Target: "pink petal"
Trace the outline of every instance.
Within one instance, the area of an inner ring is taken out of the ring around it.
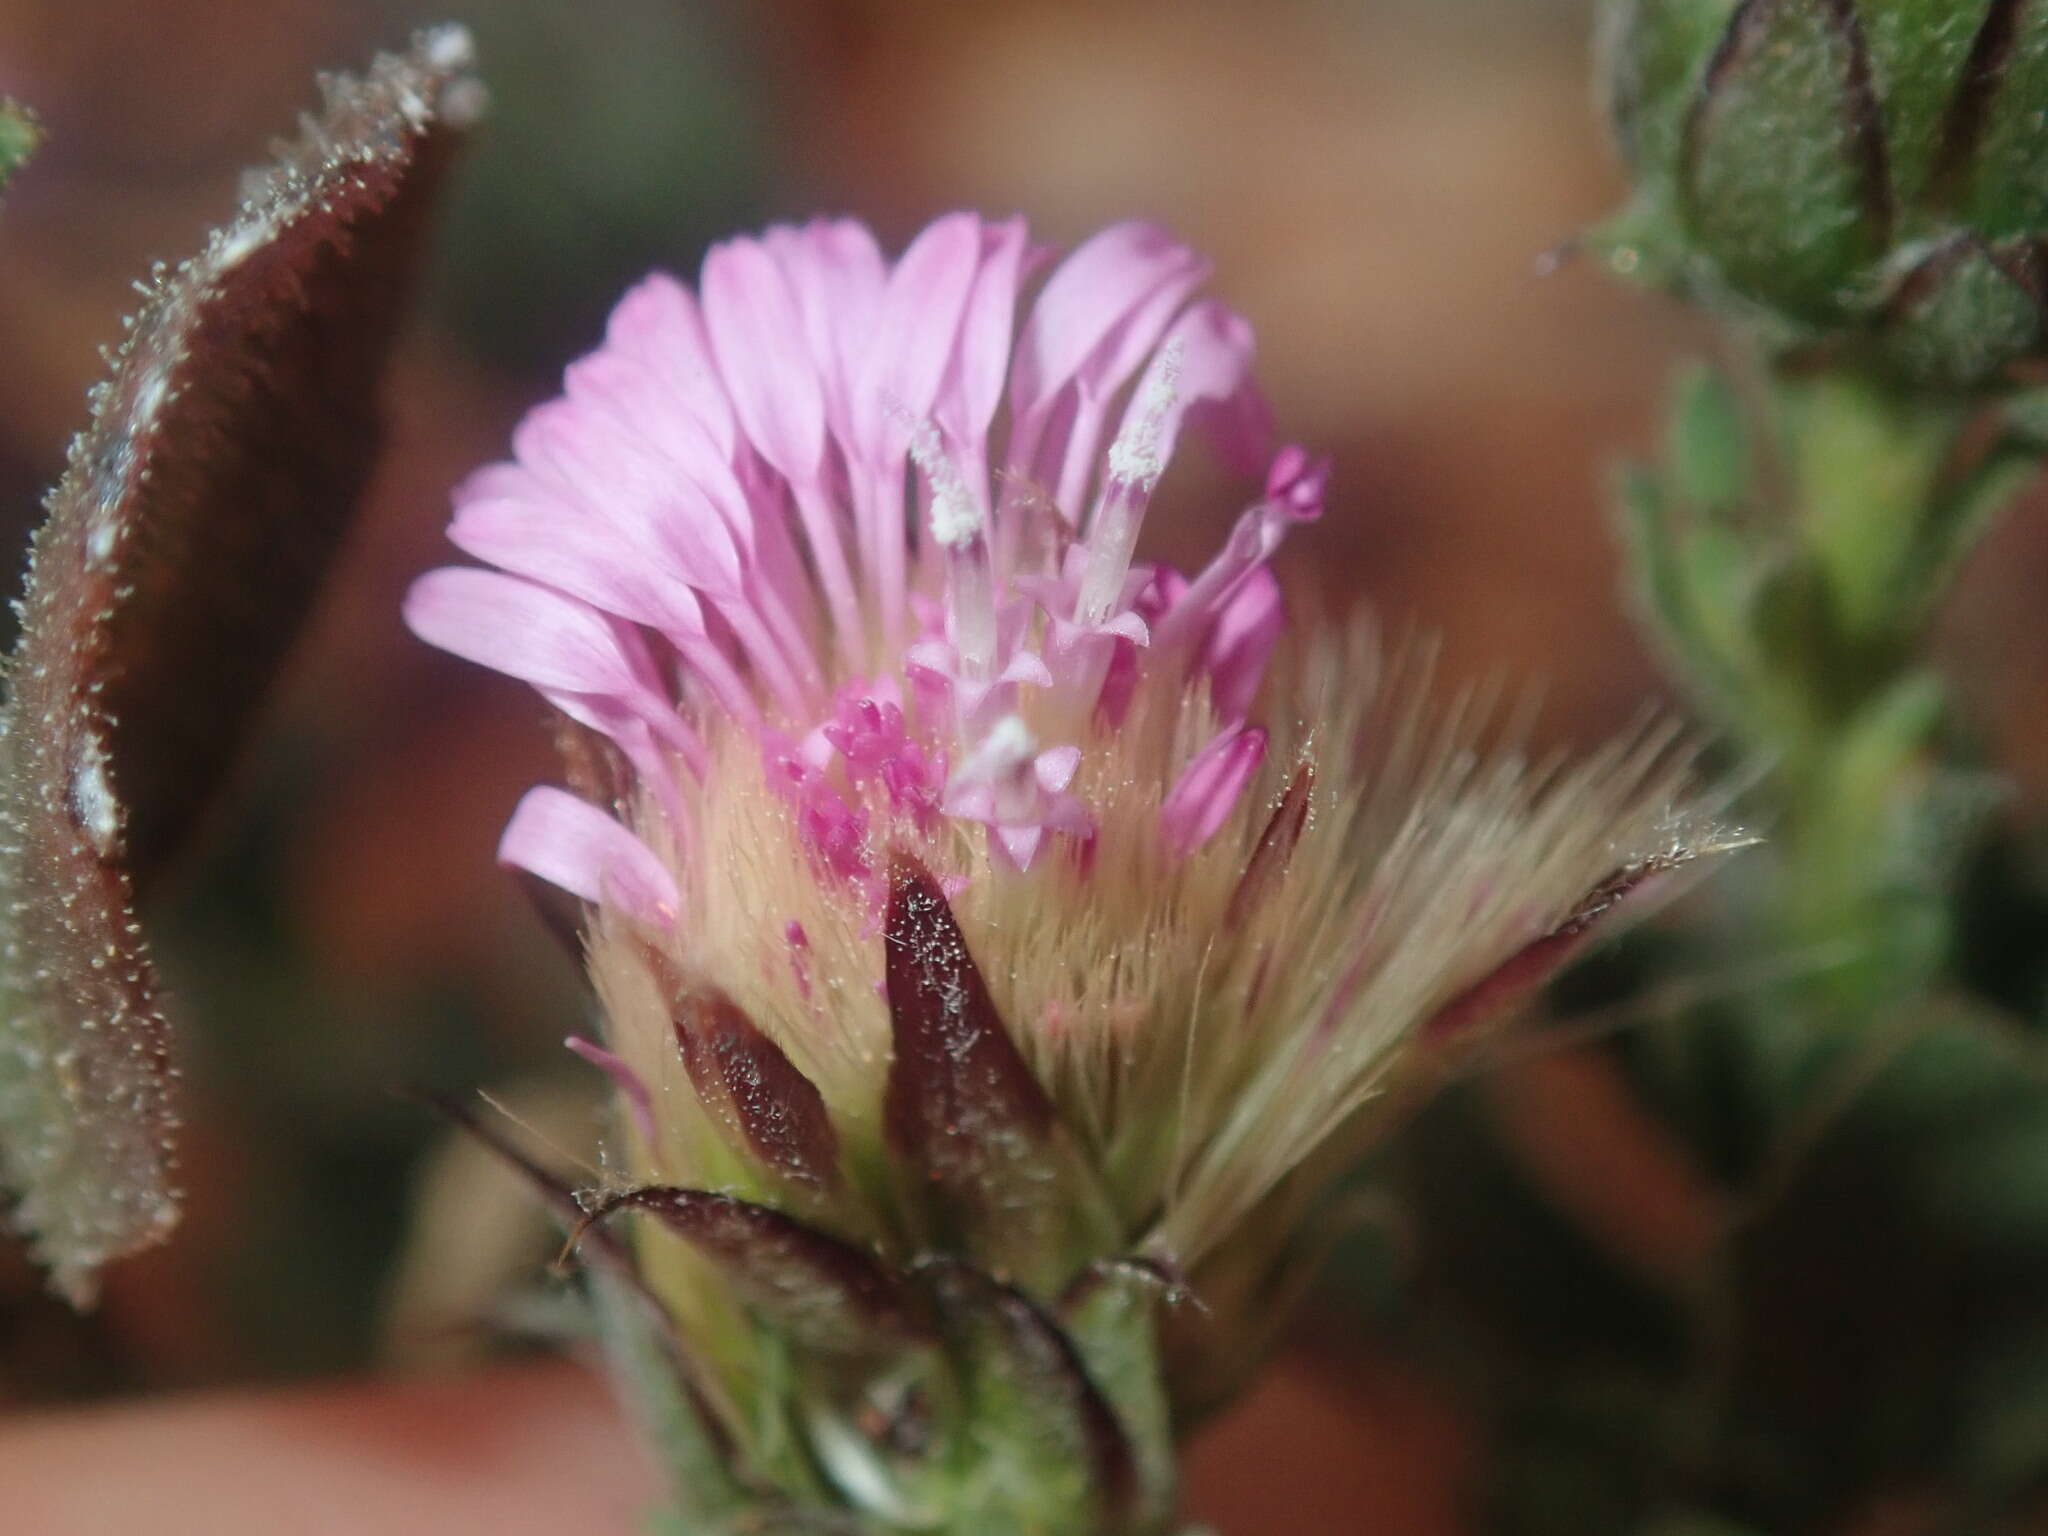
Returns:
[[[1077,771],[1082,755],[1080,749],[1073,745],[1064,745],[1041,752],[1034,761],[1034,773],[1039,786],[1051,795],[1065,790]]]
[[[1151,380],[1164,366],[1168,357],[1177,353],[1179,378],[1172,401],[1164,413],[1150,451],[1160,468],[1170,461],[1185,417],[1201,408],[1228,413],[1235,402],[1258,399],[1250,373],[1255,341],[1250,323],[1226,306],[1209,300],[1189,307],[1171,327],[1127,406],[1119,434],[1135,425]],[[1263,420],[1263,406],[1253,405],[1253,420]],[[1266,444],[1260,443],[1257,463],[1263,463]]]
[[[1276,454],[1268,474],[1266,493],[1294,522],[1316,521],[1322,514],[1332,465],[1327,456],[1313,455],[1298,444],[1288,444]]]
[[[856,433],[864,450],[883,466],[904,451],[916,423],[930,416],[958,344],[963,313],[980,263],[982,240],[980,219],[960,212],[940,218],[920,232],[892,269],[875,319],[869,354],[851,407]]]
[[[1233,476],[1248,477],[1255,475],[1273,452],[1274,426],[1270,406],[1255,382],[1248,379],[1243,387],[1227,397],[1193,402],[1188,410],[1185,424],[1194,428],[1223,467]]]
[[[513,574],[552,584],[563,592],[630,623],[645,625],[665,635],[730,715],[749,724],[759,717],[751,692],[707,629],[703,611],[687,578],[672,563],[615,530],[596,525],[592,519],[539,504],[516,501],[478,501],[464,506],[449,525],[448,536],[459,549]]]
[[[673,927],[681,904],[677,887],[659,858],[615,818],[569,792],[552,786],[536,786],[523,796],[499,841],[497,857],[501,864],[525,870],[591,903],[611,906],[640,921],[666,930]]]
[[[1123,639],[1140,648],[1148,646],[1150,642],[1150,630],[1144,619],[1135,611],[1127,610],[1114,614],[1094,629],[1098,633]]]
[[[446,531],[450,541],[467,554],[513,574],[549,584],[582,601],[634,623],[647,624],[672,636],[705,634],[702,609],[681,574],[627,538],[587,517],[538,501],[479,498],[460,506]]]
[[[867,359],[848,407],[857,451],[864,468],[854,499],[860,557],[878,601],[885,634],[892,644],[900,638],[905,590],[904,467],[911,435],[930,418],[940,388],[952,365],[962,318],[977,270],[982,244],[980,219],[965,213],[939,218],[920,232],[892,270],[876,316]]]
[[[501,461],[480,466],[457,484],[450,493],[451,503],[458,508],[472,500],[532,495],[533,484],[530,472],[515,462]]]
[[[1114,225],[1078,248],[1049,280],[1019,336],[1011,380],[1012,435],[1010,468],[1047,487],[1058,505],[1073,516],[1081,506],[1100,448],[1107,405],[1154,349],[1179,308],[1208,273],[1208,264],[1153,225]]]
[[[676,414],[697,421],[717,445],[721,459],[732,459],[737,430],[730,398],[718,373],[699,307],[687,287],[669,274],[656,272],[628,291],[615,307],[607,325],[606,346],[643,364],[664,390],[664,404],[673,405]]]
[[[1096,830],[1094,819],[1085,806],[1077,797],[1061,794],[1048,796],[1043,806],[1041,819],[1044,827],[1064,832],[1081,839],[1093,838]]]
[[[1001,684],[1014,685],[1027,684],[1040,687],[1052,687],[1054,683],[1053,675],[1041,656],[1033,652],[1018,649],[1010,658],[996,681]]]
[[[1190,582],[1184,594],[1158,626],[1155,650],[1171,656],[1183,645],[1191,649],[1208,630],[1216,614],[1233,599],[1252,572],[1270,558],[1291,526],[1320,517],[1329,473],[1328,459],[1313,458],[1292,444],[1277,454],[1269,477],[1267,496],[1240,516],[1222,551]]]
[[[651,1096],[645,1083],[633,1069],[618,1056],[582,1036],[572,1034],[562,1042],[567,1049],[603,1072],[610,1078],[624,1101],[635,1128],[642,1140],[651,1146],[657,1135]]]
[[[903,653],[906,667],[925,671],[941,676],[950,677],[956,665],[955,653],[950,643],[937,639],[919,640],[907,647]]]
[[[1104,229],[1070,253],[1047,281],[1018,337],[1011,376],[1011,405],[1019,417],[1042,411],[1054,396],[1086,369],[1102,376],[1126,377],[1149,350],[1172,312],[1209,275],[1207,263],[1161,228],[1145,222],[1127,222]],[[1132,323],[1149,318],[1154,326]]]
[[[415,581],[402,604],[405,622],[423,641],[542,688],[625,699],[641,697],[647,681],[630,665],[617,621],[573,598],[522,579],[492,571],[450,567],[426,573]]]
[[[1263,729],[1252,728],[1223,732],[1195,755],[1160,807],[1161,832],[1170,850],[1178,857],[1187,857],[1206,843],[1223,825],[1263,760],[1268,740]]]
[[[657,500],[674,488],[678,477],[700,490],[723,519],[731,539],[745,552],[753,550],[753,518],[744,514],[728,515],[733,503],[743,504],[731,466],[732,442],[720,443],[700,420],[659,397],[646,365],[615,350],[601,350],[575,362],[564,373],[568,399],[586,419],[613,428],[612,444],[622,440],[647,481],[643,500]],[[599,485],[611,479],[601,462]]]
[[[718,605],[762,681],[786,707],[801,708],[808,697],[796,674],[810,663],[798,621],[773,599],[771,585],[754,576],[716,503],[686,474],[664,464],[604,410],[585,401],[557,400],[532,412],[515,435],[523,457],[546,469],[547,485],[536,476],[525,498],[470,504],[459,512],[450,534],[459,545],[504,568],[572,593],[631,621],[650,624],[670,637],[713,684],[729,712],[744,720],[753,716],[718,653],[708,645],[698,594]]]
[[[1043,839],[1044,828],[1041,824],[1018,827],[1000,827],[996,829],[996,837],[1000,845],[1019,870],[1028,869]]]
[[[858,221],[818,219],[800,229],[781,226],[769,230],[763,238],[796,296],[806,340],[824,384],[828,420],[843,443],[852,442],[850,406],[853,379],[864,364],[887,274],[884,258],[871,233]]]
[[[810,355],[799,308],[780,267],[760,241],[741,239],[715,246],[705,258],[702,275],[703,315],[714,355],[740,425],[763,458],[791,483],[810,484],[821,468],[825,430],[823,394],[819,372]]]
[[[689,460],[663,456],[652,435],[590,395],[589,382],[606,359],[593,357],[569,370],[583,385],[580,398],[555,399],[531,411],[515,431],[514,441],[521,463],[533,469],[538,496],[564,502],[650,547],[665,547],[679,558],[687,580],[710,591],[736,591],[741,579],[741,551],[715,505],[697,486],[698,477],[712,484],[730,480],[729,472],[709,460],[709,442],[702,437]]]
[[[1203,645],[1200,666],[1209,675],[1212,699],[1217,709],[1227,718],[1242,719],[1249,711],[1272,651],[1285,627],[1285,611],[1279,584],[1268,566],[1256,568],[1219,612]]]
[[[622,520],[609,491],[619,477],[615,453],[634,471],[633,509],[639,520],[687,553],[702,545],[726,585],[738,582],[737,564],[755,565],[762,557],[763,534],[771,541],[782,531],[778,515],[762,528],[733,467],[735,429],[728,416],[722,437],[653,386],[650,364],[610,345],[572,364],[564,373],[568,399],[588,426],[584,429],[602,448],[594,463],[586,452],[571,492],[608,522]],[[717,518],[717,529],[672,533],[663,526],[669,508],[680,501]]]
[[[947,382],[934,413],[941,427],[955,442],[977,448],[985,439],[1001,397],[1010,359],[1018,291],[1032,254],[1024,221],[1020,218],[982,227],[979,265],[962,322]]]
[[[990,784],[983,783],[945,788],[940,806],[948,815],[963,819],[991,823],[995,820],[997,812],[995,790]]]
[[[727,519],[701,485],[731,487],[730,472],[709,460],[710,444],[705,438],[669,457],[660,452],[653,433],[636,427],[589,393],[590,370],[609,360],[597,358],[571,368],[571,376],[584,382],[583,397],[551,400],[528,414],[514,434],[521,462],[533,468],[539,496],[565,502],[645,548],[672,554],[683,579],[709,593],[733,595],[742,584],[742,550]],[[751,529],[743,518],[739,529],[751,549]]]
[[[541,689],[541,696],[570,719],[612,740],[620,749],[643,784],[652,788],[673,826],[687,825],[671,754],[681,758],[685,767],[700,780],[706,771],[709,755],[693,729],[671,709],[652,711],[603,695]]]

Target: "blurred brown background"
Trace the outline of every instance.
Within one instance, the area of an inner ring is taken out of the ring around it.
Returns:
[[[1671,306],[1625,292],[1582,263],[1539,277],[1539,257],[1613,204],[1619,190],[1586,86],[1587,7],[1572,0],[1269,0],[1265,3],[683,3],[545,0],[0,0],[0,89],[37,107],[50,137],[0,217],[0,519],[17,549],[147,262],[191,251],[232,200],[235,174],[308,100],[315,69],[356,64],[424,19],[468,20],[497,102],[446,228],[440,270],[391,380],[392,439],[368,513],[212,843],[153,920],[179,1002],[190,1074],[189,1221],[172,1247],[121,1272],[99,1317],[81,1323],[41,1300],[19,1255],[0,1253],[0,1404],[300,1377],[463,1354],[445,1334],[381,1335],[414,1175],[435,1134],[395,1089],[517,1083],[542,1104],[583,1085],[554,1044],[578,1019],[582,994],[490,861],[503,815],[549,762],[536,708],[521,691],[411,643],[396,617],[410,575],[441,558],[446,486],[488,456],[597,328],[616,289],[651,265],[693,270],[702,242],[729,228],[828,208],[862,213],[892,242],[948,206],[1019,211],[1062,242],[1118,216],[1156,215],[1217,259],[1215,286],[1257,324],[1263,376],[1286,432],[1336,454],[1333,512],[1290,549],[1292,580],[1444,633],[1451,671],[1542,679],[1548,735],[1584,740],[1632,715],[1659,684],[1619,602],[1603,492],[1607,465],[1649,446],[1662,379],[1697,334]],[[1192,1466],[1193,1508],[1230,1532],[1373,1529],[1390,1535],[1463,1529],[1465,1437],[1454,1409],[1333,1286],[1267,1387],[1205,1440]],[[2041,542],[2015,527],[1979,563],[1961,600],[1952,643],[2031,783],[2048,783],[2048,748],[2026,684],[2048,655],[2034,594]],[[1210,544],[1235,508],[1217,499],[1150,531],[1161,553]]]

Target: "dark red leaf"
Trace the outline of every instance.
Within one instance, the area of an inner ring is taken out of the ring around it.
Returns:
[[[939,886],[915,858],[899,853],[892,864],[885,934],[885,984],[892,1025],[893,1056],[885,1090],[884,1121],[891,1143],[911,1169],[959,1207],[965,1225],[992,1222],[1017,1194],[1041,1191],[1048,1181],[1037,1171],[1056,1117],[1051,1101],[1010,1038]]]
[[[1225,927],[1237,929],[1272,890],[1285,870],[1306,823],[1314,777],[1312,764],[1304,761],[1297,769],[1281,801],[1261,835],[1226,909]]]
[[[1081,1264],[1119,1242],[1116,1219],[1098,1180],[1057,1114],[1054,1104],[1007,1032],[937,881],[914,858],[899,852],[892,861],[884,940],[885,991],[891,1015],[893,1054],[884,1094],[884,1130],[906,1179],[917,1185],[917,1205],[936,1219],[929,1237],[1044,1291],[1058,1290]]]
[[[438,1095],[423,1099],[424,1105],[478,1143],[521,1177],[541,1201],[571,1231],[579,1229],[587,1217],[572,1184],[538,1162],[498,1128],[485,1122],[466,1102],[452,1096]],[[630,1273],[633,1266],[624,1245],[610,1232],[595,1232],[586,1238],[601,1259]]]
[[[760,1159],[782,1176],[824,1192],[840,1186],[838,1139],[821,1093],[731,999],[716,991],[699,991],[674,998],[674,1029],[685,1066],[704,1104],[715,1116],[727,1121]]]
[[[0,1174],[21,1196],[16,1215],[61,1288],[83,1301],[100,1264],[159,1239],[175,1221],[166,1032],[133,906],[193,824],[305,612],[368,474],[377,435],[376,388],[448,152],[480,101],[464,32],[425,32],[405,55],[379,58],[365,78],[327,81],[325,113],[248,185],[244,209],[193,259],[154,278],[35,538],[0,750]]]
[[[738,1292],[806,1346],[836,1353],[866,1354],[921,1337],[924,1331],[897,1275],[872,1254],[779,1211],[714,1192],[653,1185],[604,1197],[590,1209],[585,1225],[598,1224],[622,1209],[646,1211],[723,1268]]]
[[[1011,1041],[939,885],[913,857],[899,853],[893,861],[885,938],[885,985],[891,1014],[894,1053],[884,1106],[889,1132],[902,1150],[938,1178],[975,1180],[979,1170],[1024,1156],[1049,1132],[1055,1117],[1051,1100]]]
[[[651,1340],[661,1365],[669,1370],[717,1453],[729,1459],[734,1453],[728,1430],[701,1385],[697,1365],[687,1356],[667,1309],[642,1276],[626,1244],[610,1232],[590,1229],[591,1221],[574,1191],[562,1178],[536,1161],[499,1129],[475,1114],[468,1104],[449,1096],[427,1099],[428,1106],[487,1149],[520,1176],[579,1243],[593,1249],[598,1263],[615,1281],[652,1330]]]
[[[1565,919],[1449,1000],[1425,1021],[1419,1035],[1428,1042],[1447,1042],[1463,1034],[1471,1027],[1506,1011],[1547,981],[1571,957],[1599,923],[1654,877],[1677,869],[1697,856],[1694,850],[1649,858],[1618,870],[1586,896]]]

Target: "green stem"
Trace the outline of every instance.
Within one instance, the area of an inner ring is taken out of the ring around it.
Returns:
[[[1938,971],[1944,953],[1948,902],[1944,883],[1918,846],[1945,790],[1937,752],[1946,712],[1944,689],[1922,666],[1929,622],[1963,554],[2017,488],[2033,456],[2007,441],[1958,468],[1976,406],[1968,398],[1903,393],[1852,371],[1772,378],[1764,399],[1775,470],[1767,527],[1751,546],[1773,546],[1752,615],[1757,683],[1753,709],[1738,696],[1730,724],[1776,764],[1767,789],[1778,808],[1770,830],[1779,870],[1767,916],[1777,936],[1798,945],[1850,945],[1863,960],[1799,991],[1795,1013],[1847,1019],[1917,995]]]
[[[1940,480],[1971,413],[1968,405],[1890,391],[1859,375],[1835,373],[1777,381],[1780,447],[1789,471],[1795,536],[1811,554],[1825,586],[1836,639],[1853,650],[1868,647],[1884,659],[1896,656],[1904,592],[1918,587],[1916,564],[1921,552],[1921,531],[1939,498]]]

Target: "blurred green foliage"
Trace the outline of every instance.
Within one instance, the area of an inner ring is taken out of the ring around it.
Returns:
[[[194,859],[179,890],[151,916],[159,954],[188,1020],[185,1073],[205,1109],[209,1143],[236,1150],[232,1177],[235,1229],[227,1240],[188,1245],[220,1317],[234,1320],[233,1357],[214,1366],[238,1377],[299,1377],[356,1368],[375,1354],[391,1273],[406,1236],[416,1169],[448,1127],[423,1104],[427,1096],[567,1071],[558,1041],[578,1026],[588,1006],[575,967],[544,944],[525,956],[532,1006],[521,1020],[495,1016],[473,977],[392,983],[375,975],[339,973],[323,962],[306,907],[290,898],[298,877],[291,862],[316,834],[306,815],[336,788],[312,744],[287,742],[252,766],[226,834]]]
[[[0,98],[0,190],[4,190],[6,183],[16,168],[32,151],[37,141],[38,133],[34,119],[17,103]]]
[[[1588,1050],[1650,1120],[1658,1156],[1701,1173],[1715,1196],[1705,1251],[1664,1272],[1592,1229],[1474,1089],[1449,1092],[1426,1111],[1391,1161],[1419,1234],[1404,1293],[1384,1315],[1462,1379],[1487,1423],[1486,1528],[1523,1536],[1594,1532],[1689,1536],[1850,1530],[1888,1508],[1914,1510],[1913,1532],[2035,1531],[2048,1511],[2048,842],[2025,822],[1930,645],[1958,566],[2039,469],[2041,397],[2007,369],[2039,345],[2039,295],[1981,281],[1983,260],[2038,259],[2040,153],[2016,148],[2048,124],[2048,32],[2028,7],[1807,0],[1610,5],[1605,57],[1618,134],[1638,180],[1633,202],[1600,240],[1729,321],[1726,366],[1688,368],[1675,383],[1660,462],[1623,475],[1620,526],[1636,612],[1745,793],[1738,809],[1768,840],[1722,880],[1685,929],[1631,936],[1555,988],[1556,1048]],[[1571,1032],[1583,1015],[1628,1021],[1588,1047]]]
[[[602,0],[570,6],[555,0],[484,0],[448,8],[474,31],[492,94],[492,113],[476,140],[445,215],[434,301],[480,361],[544,377],[593,344],[618,293],[656,266],[690,270],[710,240],[759,221],[765,205],[773,97],[764,70],[762,28],[746,26],[748,8],[727,3],[674,4],[672,0]]]
[[[2040,359],[2045,334],[2041,241],[2048,222],[2039,169],[2048,139],[2039,99],[2048,85],[2048,20],[2036,8],[1973,0],[1603,0],[1603,82],[1637,186],[1633,200],[1596,238],[1617,268],[1672,287],[1758,328],[1777,347],[1857,351],[1891,375],[1940,392],[2008,381],[2017,365]]]

